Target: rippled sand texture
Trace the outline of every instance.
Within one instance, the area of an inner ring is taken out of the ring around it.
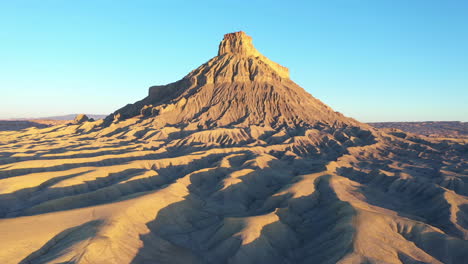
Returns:
[[[237,45],[251,44],[243,33],[225,37],[220,54],[179,82],[151,89],[147,98],[121,109],[105,120],[58,126],[43,129],[31,128],[18,132],[0,132],[0,263],[466,263],[468,259],[468,179],[466,142],[428,139],[398,131],[381,131],[336,113],[289,80],[284,67],[266,61],[250,48],[233,48],[234,55],[221,52]],[[213,72],[214,79],[240,57],[260,68],[234,66],[230,77],[218,83],[207,77]],[[236,79],[239,74],[248,79]]]

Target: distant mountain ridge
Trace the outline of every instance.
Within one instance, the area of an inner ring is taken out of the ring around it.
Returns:
[[[68,114],[66,115],[52,116],[33,118],[11,118],[5,120],[73,120],[78,114]],[[100,119],[104,119],[107,115],[99,114],[85,114],[90,118],[92,118],[96,120]]]
[[[377,128],[390,128],[399,129],[403,131],[426,136],[433,137],[465,138],[468,138],[468,122],[452,121],[426,121],[422,122],[379,122],[367,123]]]
[[[38,128],[44,128],[57,125],[61,125],[69,123],[73,121],[79,114],[68,114],[70,115],[54,116],[45,117],[37,118],[22,118],[4,119],[0,119],[0,131],[16,131],[24,129],[33,127]],[[86,116],[95,120],[105,119],[106,115],[90,114]]]

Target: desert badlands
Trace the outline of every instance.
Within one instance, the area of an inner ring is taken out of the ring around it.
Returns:
[[[146,98],[123,107],[102,120],[77,122],[49,127],[0,132],[0,263],[240,263],[468,263],[468,147],[465,140],[454,141],[423,137],[393,129],[380,130],[340,114],[309,94],[290,79],[288,69],[268,59],[254,48],[251,38],[242,31],[224,35],[217,55],[178,81],[164,86],[151,87]]]

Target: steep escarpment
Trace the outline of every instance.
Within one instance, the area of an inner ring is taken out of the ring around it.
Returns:
[[[426,138],[394,130],[381,131],[339,114],[313,97],[289,79],[288,70],[264,57],[252,46],[252,39],[242,32],[224,35],[216,56],[180,80],[168,85],[151,87],[146,98],[117,110],[105,120],[75,122],[41,129],[31,128],[25,130],[0,132],[0,259],[2,263],[329,263],[464,263],[468,258],[468,150],[466,142]]]

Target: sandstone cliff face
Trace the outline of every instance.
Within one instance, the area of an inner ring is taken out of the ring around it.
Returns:
[[[217,56],[175,83],[150,88],[148,97],[122,108],[105,120],[80,122],[41,129],[33,128],[17,132],[0,132],[0,260],[1,264],[16,263],[137,263],[233,263],[237,264],[264,263],[376,263],[442,263],[453,264],[466,263],[468,258],[468,154],[466,141],[446,141],[424,138],[400,131],[381,131],[341,115],[311,96],[289,79],[286,69],[266,59],[253,48],[251,39],[241,32],[225,35]]]
[[[252,38],[247,35],[242,31],[226,34],[225,34],[223,39],[219,45],[218,56],[221,56],[227,54],[234,54],[242,56],[250,56],[257,57],[261,55],[254,47],[252,43]]]

